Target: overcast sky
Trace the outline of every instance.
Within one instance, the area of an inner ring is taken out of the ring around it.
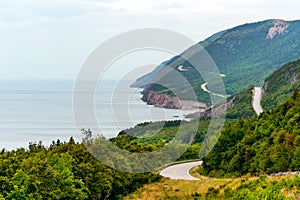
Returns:
[[[72,79],[76,77],[82,64],[89,54],[100,44],[111,37],[126,31],[142,28],[166,28],[184,34],[196,41],[200,41],[217,32],[241,24],[274,18],[288,20],[300,19],[299,15],[300,1],[292,0],[253,0],[249,1],[239,0],[210,0],[206,1],[196,0],[148,0],[66,0],[0,0],[0,54],[0,79],[6,79],[63,78]]]

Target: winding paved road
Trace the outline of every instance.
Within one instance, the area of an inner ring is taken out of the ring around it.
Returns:
[[[173,165],[166,168],[162,170],[159,174],[162,176],[167,177],[172,179],[183,180],[201,180],[192,176],[191,176],[189,172],[193,167],[201,165],[204,162],[200,161],[195,161],[197,162],[192,162],[179,164]]]
[[[203,83],[201,86],[202,90],[205,92],[211,93],[212,94],[216,96],[225,97],[224,95],[220,94],[214,93],[208,90],[206,87],[208,83]]]
[[[183,180],[201,180],[192,176],[191,176],[189,172],[193,167],[201,165],[204,162],[200,161],[196,161],[194,162],[193,162],[178,164],[167,167],[161,171],[160,172],[159,174],[162,176],[167,177],[172,179]],[[254,87],[253,96],[253,105],[252,103],[253,108],[257,114],[258,115],[262,113],[264,111],[263,110],[260,103],[261,101],[262,92],[262,88],[258,87]],[[207,82],[201,85],[203,86],[201,86],[204,91],[209,92],[206,87]]]
[[[263,111],[263,110],[260,103],[261,101],[262,92],[262,88],[258,87],[254,87],[253,103],[252,105],[257,115],[261,114]]]

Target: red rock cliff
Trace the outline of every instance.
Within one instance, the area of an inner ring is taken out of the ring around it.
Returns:
[[[157,107],[159,107],[173,109],[192,110],[197,109],[206,108],[206,104],[204,103],[193,101],[180,100],[176,97],[171,97],[165,94],[159,94],[154,92],[150,90],[143,95],[142,99],[145,103],[146,101],[148,105],[153,105]]]

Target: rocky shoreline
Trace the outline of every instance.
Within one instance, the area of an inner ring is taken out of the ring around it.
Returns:
[[[145,102],[149,105],[153,105],[157,107],[172,109],[192,110],[201,109],[201,110],[205,110],[207,107],[205,103],[195,101],[181,100],[176,97],[172,97],[166,94],[162,94],[156,93],[151,90],[144,93],[142,99]]]

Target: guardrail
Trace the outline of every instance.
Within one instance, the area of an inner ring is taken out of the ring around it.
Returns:
[[[300,171],[295,171],[297,172],[283,172],[273,173],[267,176],[270,177],[276,177],[290,175],[295,175],[300,174]]]

